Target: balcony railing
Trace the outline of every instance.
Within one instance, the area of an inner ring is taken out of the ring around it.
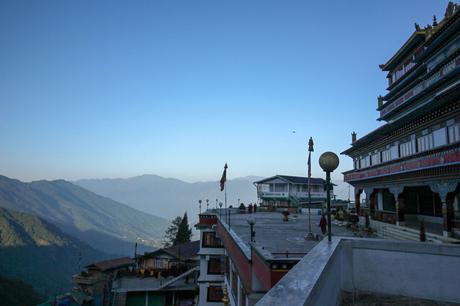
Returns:
[[[279,198],[286,198],[290,195],[289,194],[288,192],[260,192],[259,195],[261,197]]]
[[[291,196],[298,198],[308,198],[308,192],[296,192],[290,191],[292,192],[259,192],[259,197],[264,198],[264,197],[271,198],[287,198]],[[315,192],[311,191],[311,197],[314,198],[326,198],[326,192]]]
[[[436,72],[432,74],[429,78],[420,82],[412,88],[402,94],[396,99],[393,101],[386,103],[384,108],[380,110],[380,116],[381,118],[385,116],[392,111],[403,104],[405,104],[423,91],[427,89],[445,77],[452,72],[460,67],[460,55],[459,55],[449,61],[444,65]]]

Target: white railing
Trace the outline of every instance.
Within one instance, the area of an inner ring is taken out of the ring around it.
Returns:
[[[266,192],[264,191],[259,193],[259,196],[264,197],[281,198],[286,198],[290,195],[289,194],[288,192]]]
[[[287,198],[291,196],[298,198],[308,198],[308,192],[269,192],[263,191],[265,192],[259,192],[259,197],[283,198]],[[311,197],[314,198],[326,198],[326,192],[322,191],[324,192],[311,192]],[[332,197],[332,192],[331,195]]]

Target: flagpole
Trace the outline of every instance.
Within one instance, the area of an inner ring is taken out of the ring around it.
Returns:
[[[309,152],[309,156],[310,164],[307,166],[309,166],[308,185],[308,193],[309,205],[308,209],[309,215],[309,237],[311,233],[312,235],[311,222],[311,182],[310,184],[311,177],[310,173],[311,165],[311,152]]]
[[[311,152],[313,152],[313,140],[311,136],[308,143],[308,149],[309,153],[308,158],[308,205],[308,214],[309,228],[309,232],[305,238],[305,239],[310,240],[314,240],[314,236],[312,232],[311,223]]]

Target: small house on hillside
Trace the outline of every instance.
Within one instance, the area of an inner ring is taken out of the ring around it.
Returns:
[[[136,264],[135,268],[118,274],[114,282],[112,291],[114,300],[113,305],[120,306],[155,305],[196,305],[196,300],[198,292],[198,288],[196,283],[199,273],[198,263],[199,258],[198,253],[200,244],[199,240],[161,249],[135,257]]]

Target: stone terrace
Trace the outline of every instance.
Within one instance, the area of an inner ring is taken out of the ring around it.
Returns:
[[[286,257],[286,251],[290,257],[302,257],[312,249],[320,241],[309,241],[304,238],[307,234],[309,230],[308,223],[308,214],[291,214],[289,217],[290,221],[284,223],[282,214],[279,212],[258,212],[251,214],[231,214],[230,223],[231,230],[234,231],[239,238],[248,244],[250,240],[250,227],[246,220],[253,218],[256,222],[254,227],[255,233],[255,247],[264,250],[264,253],[270,253],[272,257]],[[312,213],[311,218],[311,226],[313,234],[322,237],[321,231],[318,225],[321,216]],[[353,233],[345,228],[345,226],[336,226],[333,222],[332,227],[332,235],[347,236],[353,236]],[[225,220],[224,215],[220,220]]]

